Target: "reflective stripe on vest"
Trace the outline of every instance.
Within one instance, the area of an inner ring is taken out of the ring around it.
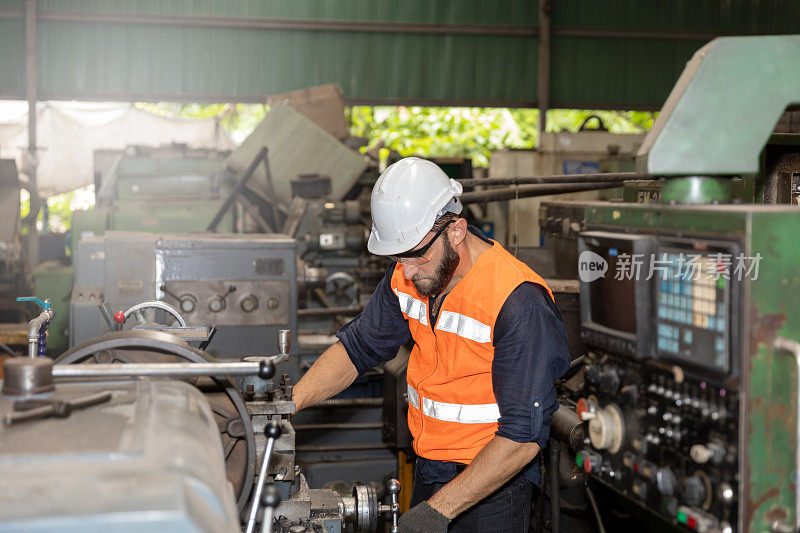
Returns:
[[[495,423],[500,417],[499,409],[497,403],[487,404],[473,404],[469,405],[455,404],[436,401],[422,397],[422,413],[427,416],[441,421],[462,423],[466,424],[479,423]],[[419,409],[419,398],[417,392],[408,384],[408,395],[409,403],[414,407]]]
[[[449,311],[442,311],[436,329],[452,333],[470,340],[480,343],[486,343],[491,342],[491,326],[484,324],[473,318],[457,313]]]
[[[418,395],[416,391],[409,385],[407,385],[408,396],[409,402],[412,406],[418,409],[419,409],[419,404]]]
[[[401,311],[410,317],[417,320],[424,325],[428,325],[427,314],[427,305],[423,302],[414,298],[410,295],[395,289],[394,290],[398,298]]]

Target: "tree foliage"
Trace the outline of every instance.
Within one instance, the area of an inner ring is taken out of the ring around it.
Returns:
[[[539,111],[535,109],[414,107],[377,107],[355,106],[347,110],[351,135],[369,138],[369,148],[374,147],[381,143],[405,156],[415,154],[432,157],[470,157],[476,166],[487,166],[491,152],[503,148],[531,149],[538,145],[538,129]],[[547,132],[576,131],[591,117],[596,117],[600,120],[590,120],[585,126],[590,129],[605,128],[614,133],[636,133],[646,131],[652,126],[655,114],[647,112],[633,112],[578,110],[548,110]]]

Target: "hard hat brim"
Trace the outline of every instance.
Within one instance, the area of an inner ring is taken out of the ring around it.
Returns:
[[[376,236],[374,231],[371,230],[367,245],[368,251],[373,254],[382,256],[402,254],[412,249],[422,241],[427,233],[422,234],[416,242],[411,241],[401,242],[390,242],[380,241]]]

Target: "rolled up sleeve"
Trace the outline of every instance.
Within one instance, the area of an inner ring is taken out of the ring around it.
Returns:
[[[495,324],[493,343],[495,348],[492,369],[493,388],[500,414],[496,435],[518,442],[536,442],[543,449],[549,437],[550,423],[558,405],[554,381],[565,373],[569,366],[569,357],[565,328],[560,312],[544,288],[534,283],[523,283],[506,300]]]
[[[397,354],[399,348],[410,340],[411,336],[407,321],[401,311],[398,300],[391,288],[391,279],[396,263],[392,263],[378,285],[363,312],[339,330],[337,336],[344,346],[350,359],[360,375],[370,370],[381,363],[393,359]]]

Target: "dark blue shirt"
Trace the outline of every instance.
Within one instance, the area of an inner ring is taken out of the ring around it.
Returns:
[[[550,422],[558,406],[554,381],[566,372],[569,366],[566,334],[561,314],[544,288],[537,284],[526,282],[516,288],[506,300],[499,313],[493,332],[494,358],[492,364],[492,377],[493,389],[500,413],[496,435],[518,442],[536,442],[543,450],[549,437]],[[390,282],[395,266],[394,262],[387,270],[363,312],[336,333],[360,375],[395,356],[399,348],[411,339],[407,321],[402,314],[397,297],[392,291]],[[457,475],[457,463],[431,460],[420,458],[416,466],[425,483],[446,483]],[[539,485],[539,455],[524,471],[525,478]],[[470,228],[472,232],[483,238],[477,230]]]

